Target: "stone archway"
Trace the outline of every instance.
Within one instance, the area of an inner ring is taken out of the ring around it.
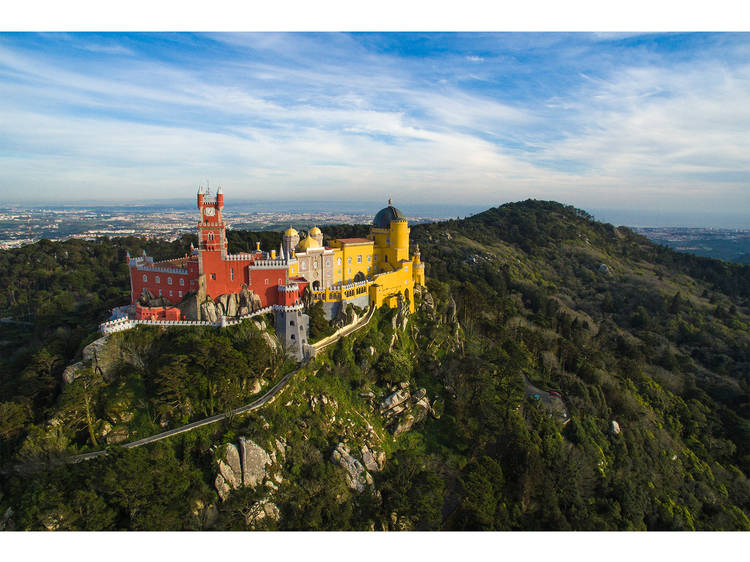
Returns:
[[[364,273],[360,271],[361,272],[357,272],[354,277],[354,282],[361,282],[366,280]]]
[[[321,290],[320,289],[320,281],[316,280],[312,282],[312,290],[317,291]]]

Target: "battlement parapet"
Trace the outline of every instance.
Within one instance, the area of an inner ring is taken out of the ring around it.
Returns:
[[[251,270],[254,269],[273,269],[286,268],[288,265],[288,261],[285,259],[267,259],[263,260],[257,260],[249,266]]]
[[[140,325],[166,327],[175,327],[179,326],[192,327],[206,326],[217,327],[222,327],[238,325],[245,320],[268,313],[276,309],[295,310],[301,309],[301,305],[298,307],[278,307],[278,305],[274,305],[259,309],[249,314],[229,319],[223,317],[219,322],[183,320],[138,320],[130,318],[121,318],[101,323],[98,330],[104,335],[128,330]]]
[[[241,254],[227,254],[224,258],[228,261],[251,261],[256,260],[256,255],[252,254],[243,253]]]

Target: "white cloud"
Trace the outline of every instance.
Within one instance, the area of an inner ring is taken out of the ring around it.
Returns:
[[[494,204],[529,197],[555,199],[584,206],[602,206],[610,203],[662,205],[688,194],[696,201],[708,200],[720,193],[740,201],[750,168],[750,68],[707,61],[668,67],[645,64],[587,73],[572,94],[502,101],[502,75],[495,89],[468,90],[452,79],[439,84],[441,74],[418,76],[393,56],[375,55],[347,36],[335,36],[327,45],[335,53],[324,58],[325,42],[307,36],[290,42],[285,35],[222,36],[222,40],[264,55],[183,66],[129,56],[109,68],[80,66],[0,45],[0,69],[7,77],[0,85],[0,164],[4,171],[0,186],[8,199],[61,198],[81,186],[94,187],[102,198],[182,197],[201,178],[209,177],[242,198],[374,198],[397,192],[401,199]],[[483,63],[483,77],[490,61],[471,55],[466,60]]]

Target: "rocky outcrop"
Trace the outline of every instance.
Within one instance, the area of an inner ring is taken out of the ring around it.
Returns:
[[[222,501],[226,501],[230,495],[231,491],[230,486],[226,482],[221,474],[217,474],[214,484],[219,496]]]
[[[279,454],[282,461],[285,461],[286,457],[287,443],[285,439],[282,437],[275,440],[275,447]]]
[[[425,313],[430,320],[435,320],[435,315],[436,309],[433,297],[429,292],[425,290],[422,297],[422,303],[421,308]]]
[[[610,429],[610,430],[614,435],[618,435],[621,433],[621,429],[619,424],[616,420],[611,420]]]
[[[393,433],[395,437],[407,432],[413,427],[413,425],[423,420],[431,410],[429,401],[426,396],[425,396],[414,403],[414,405],[411,411],[401,418]]]
[[[232,489],[236,489],[243,485],[243,473],[240,461],[240,456],[236,446],[232,444],[226,444],[224,450],[223,454],[218,460],[219,475],[223,477],[224,482]]]
[[[190,320],[199,320],[198,313],[199,308],[198,297],[195,292],[189,293],[176,305],[185,319]]]
[[[346,306],[342,303],[339,307],[336,316],[331,320],[331,325],[337,330],[356,321],[358,317],[352,306]]]
[[[276,522],[280,519],[280,512],[277,506],[273,503],[266,500],[261,500],[261,501],[254,503],[248,511],[245,517],[245,522],[249,527],[254,528],[257,523],[264,520],[268,520]]]
[[[229,293],[220,295],[214,300],[208,295],[200,306],[201,319],[205,321],[214,322],[218,322],[223,315],[229,318],[234,318],[250,314],[262,308],[262,304],[259,296],[244,285],[239,293]]]
[[[395,392],[394,392],[383,400],[380,406],[381,413],[388,415],[388,412],[399,406],[408,399],[409,399],[410,395],[408,388],[403,388]]]
[[[446,310],[446,319],[448,323],[456,323],[457,319],[457,306],[455,300],[451,294]]]
[[[372,477],[358,460],[351,455],[348,447],[342,443],[339,443],[332,453],[331,460],[336,464],[344,468],[348,486],[352,489],[360,493],[365,491],[366,487],[374,485]]]
[[[166,297],[156,297],[148,290],[144,288],[139,296],[138,301],[142,306],[149,307],[168,307],[172,305]]]
[[[384,468],[385,462],[385,452],[377,452],[370,450],[366,444],[361,447],[362,461],[366,469],[371,472],[379,472]]]
[[[217,306],[213,299],[209,296],[207,296],[205,301],[201,305],[200,309],[201,315],[201,319],[205,321],[212,322],[217,322],[221,316],[221,310]]]
[[[231,443],[224,445],[217,457],[217,463],[218,473],[215,479],[214,485],[222,501],[228,498],[232,490],[242,487],[255,488],[265,480],[268,475],[266,467],[272,464],[275,459],[275,451],[270,455],[261,447],[250,440],[240,437],[238,447]],[[281,483],[280,475],[274,475],[277,483]],[[285,452],[285,443],[277,442]]]
[[[63,372],[62,377],[64,384],[70,384],[80,376],[83,374],[83,369],[86,365],[82,362],[78,362],[68,366]]]
[[[263,332],[261,335],[267,346],[276,352],[281,351],[281,345],[278,338],[267,332]]]
[[[238,315],[245,315],[256,311],[263,307],[259,296],[252,291],[248,289],[247,285],[243,284],[240,292],[238,296],[238,301],[237,305],[238,309]]]
[[[260,484],[266,476],[266,466],[273,464],[271,458],[265,450],[252,441],[240,436],[239,441],[239,447],[242,470],[242,482],[244,486],[253,488]]]
[[[63,372],[62,377],[64,383],[69,384],[82,375],[87,368],[91,368],[96,375],[102,376],[105,380],[109,381],[113,370],[125,358],[120,348],[116,345],[112,345],[109,340],[109,336],[104,336],[92,342],[83,348],[81,361],[68,366]]]
[[[389,426],[395,437],[407,432],[417,423],[423,420],[432,410],[426,389],[420,389],[413,394],[409,391],[407,383],[401,383],[398,389],[383,400],[380,406],[380,412],[389,422]]]

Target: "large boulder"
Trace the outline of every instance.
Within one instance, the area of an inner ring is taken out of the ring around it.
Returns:
[[[83,362],[77,362],[65,368],[62,375],[63,382],[66,384],[70,384],[80,376],[83,374],[83,369],[85,366]]]
[[[189,292],[177,305],[183,317],[188,320],[198,320],[198,316],[199,308],[197,294],[194,292]]]
[[[239,298],[238,294],[234,293],[228,296],[226,304],[225,312],[228,317],[236,317],[238,314],[238,308]]]
[[[380,406],[381,412],[385,412],[394,408],[409,399],[410,393],[407,388],[397,390],[383,400]]]
[[[263,332],[261,335],[266,344],[270,348],[274,351],[281,351],[281,345],[279,341],[276,337],[272,335],[267,332]]]
[[[372,476],[365,469],[359,461],[351,455],[348,448],[343,443],[339,443],[332,453],[331,460],[345,469],[346,473],[346,480],[349,487],[358,492],[363,492],[367,486],[373,486],[373,481]]]
[[[201,319],[205,321],[212,322],[218,322],[222,314],[220,310],[217,306],[215,302],[208,296],[205,301],[201,304]]]
[[[233,443],[225,445],[223,453],[218,460],[219,473],[230,488],[236,489],[243,485],[243,476],[240,458],[237,448]]]
[[[239,437],[239,449],[242,468],[242,481],[244,485],[253,488],[260,484],[266,476],[266,466],[273,464],[271,459],[266,451],[251,440]]]
[[[367,445],[363,445],[361,452],[364,466],[368,471],[373,472],[379,472],[383,467],[379,462],[381,455],[374,452],[369,449]]]
[[[265,519],[274,521],[278,521],[280,517],[280,512],[278,508],[275,504],[264,499],[252,505],[245,517],[245,521],[248,526],[253,527],[259,522]]]
[[[238,299],[237,304],[238,308],[246,308],[249,312],[253,312],[263,307],[259,296],[252,291],[248,289],[247,285],[243,284],[240,292],[238,295]]]
[[[618,435],[621,433],[621,429],[619,423],[615,420],[611,420],[610,429],[610,430],[614,435]]]
[[[231,489],[221,474],[217,474],[214,485],[217,490],[219,496],[222,501],[226,501],[229,496],[231,492]]]

